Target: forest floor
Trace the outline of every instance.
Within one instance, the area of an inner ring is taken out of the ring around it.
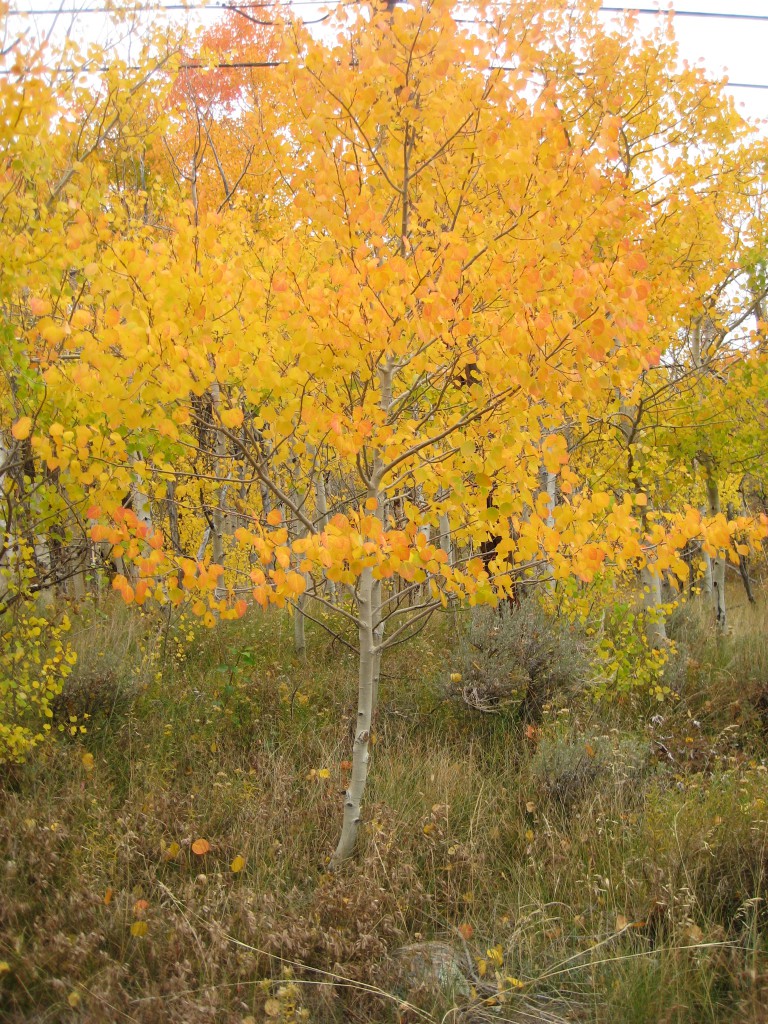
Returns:
[[[168,622],[112,602],[78,609],[69,638],[80,656],[56,715],[65,733],[0,779],[0,1019],[4,1024],[70,1022],[225,1024],[368,1022],[588,1022],[592,1024],[757,1024],[768,1021],[768,759],[768,624],[763,600],[733,610],[729,635],[717,638],[703,609],[678,613],[672,626],[678,647],[670,668],[680,695],[660,702],[633,690],[595,701],[585,665],[572,652],[590,638],[565,638],[532,613],[509,652],[509,678],[519,670],[520,651],[563,663],[539,721],[521,719],[519,705],[493,694],[479,711],[451,680],[472,658],[455,617],[447,615],[386,660],[360,854],[338,875],[324,870],[336,842],[351,750],[356,664],[353,652],[312,625],[306,661],[293,656],[288,617],[255,613],[208,631],[183,616]]]

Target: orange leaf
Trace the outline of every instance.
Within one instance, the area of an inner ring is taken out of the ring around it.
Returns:
[[[29,416],[22,417],[13,424],[12,431],[13,437],[17,440],[24,440],[29,437],[32,427],[32,421]]]
[[[194,841],[191,846],[192,852],[198,856],[203,856],[211,850],[210,843],[205,839],[201,838]]]

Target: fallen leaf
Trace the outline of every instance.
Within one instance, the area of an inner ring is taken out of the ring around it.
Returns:
[[[192,852],[198,856],[203,856],[209,852],[211,848],[210,843],[205,839],[201,838],[194,841],[191,846]]]
[[[78,992],[72,990],[67,997],[67,1001],[70,1007],[74,1009],[79,1005],[81,998]]]
[[[693,923],[691,923],[685,928],[685,933],[688,938],[695,943],[701,942],[704,937],[704,933],[700,927]]]
[[[82,755],[81,760],[84,767],[86,771],[92,771],[94,767],[94,756],[91,752],[87,752]]]
[[[245,860],[242,856],[238,855],[233,860],[230,865],[232,873],[238,873],[242,871],[245,865]]]
[[[108,905],[112,902],[113,892],[112,888],[108,887],[105,892],[103,901],[105,905]]]
[[[474,933],[474,929],[472,925],[468,923],[463,923],[458,926],[458,931],[462,938],[467,941],[472,938]]]
[[[616,918],[615,926],[617,931],[621,931],[629,927],[630,922],[626,916],[619,914]]]
[[[142,937],[146,935],[148,929],[148,925],[146,921],[134,921],[131,927],[131,934],[136,937]]]

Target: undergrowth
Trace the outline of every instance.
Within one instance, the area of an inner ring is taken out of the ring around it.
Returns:
[[[599,703],[573,676],[585,660],[552,667],[544,705],[533,723],[512,704],[488,715],[451,696],[450,682],[462,645],[448,616],[385,662],[363,839],[356,861],[336,876],[324,870],[339,826],[342,791],[348,775],[355,692],[355,657],[316,626],[307,631],[312,655],[306,664],[291,654],[291,623],[277,614],[259,614],[203,632],[192,617],[165,618],[110,605],[73,611],[69,641],[80,657],[58,700],[58,716],[87,721],[87,731],[44,746],[3,780],[0,797],[0,1019],[7,1021],[225,1024],[515,1020],[761,1024],[768,994],[765,893],[768,820],[765,754],[765,621],[759,610],[746,609],[730,637],[716,638],[704,613],[689,609],[674,622],[678,698],[661,703],[631,698]],[[454,958],[467,986],[432,986],[402,970],[403,950],[423,948]],[[537,639],[523,637],[512,645],[518,659]]]

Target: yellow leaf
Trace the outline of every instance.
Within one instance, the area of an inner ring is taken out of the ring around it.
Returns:
[[[317,771],[317,777],[324,779],[328,779],[330,776],[330,771],[326,768],[322,768]]]
[[[131,926],[131,934],[136,937],[142,937],[146,935],[148,930],[148,925],[146,921],[134,921]]]
[[[486,950],[486,956],[495,966],[500,967],[503,963],[503,950],[500,944]]]
[[[67,997],[67,1001],[70,1007],[74,1009],[80,1004],[81,998],[78,992],[72,990]]]
[[[84,767],[86,771],[92,771],[94,767],[94,757],[92,753],[87,752],[82,755],[81,760]]]
[[[241,409],[237,408],[233,408],[231,409],[226,409],[221,411],[220,416],[222,424],[229,429],[237,428],[243,423],[244,415]]]
[[[178,855],[180,851],[180,845],[175,841],[170,844],[168,848],[163,855],[165,860],[170,860],[175,859]]]
[[[242,856],[238,855],[233,860],[230,866],[233,873],[238,873],[242,871],[245,865],[245,860]]]
[[[9,962],[5,960],[0,961],[0,974],[6,973],[11,970]]]
[[[32,419],[27,416],[23,416],[13,424],[12,431],[13,437],[17,440],[24,440],[29,437],[32,427]]]

